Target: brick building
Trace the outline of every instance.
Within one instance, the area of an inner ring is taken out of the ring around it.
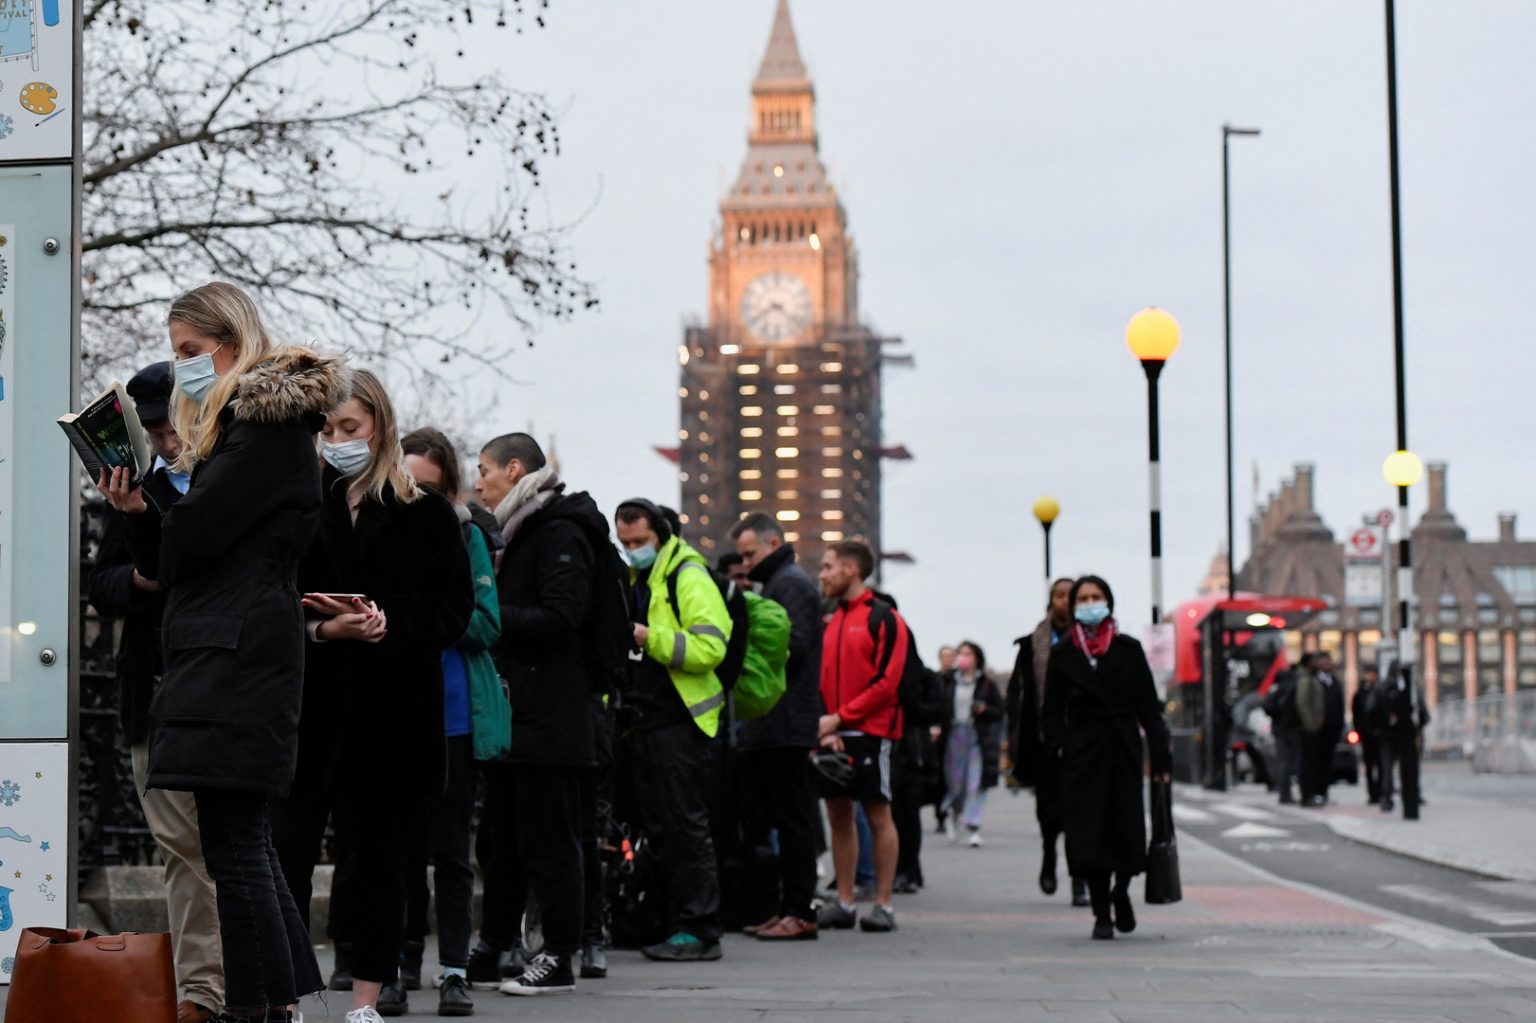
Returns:
[[[1448,467],[1442,463],[1428,466],[1425,510],[1413,528],[1414,591],[1413,617],[1418,636],[1421,671],[1429,703],[1481,695],[1536,688],[1536,542],[1518,539],[1514,514],[1500,514],[1494,539],[1474,540],[1455,517],[1448,502]],[[1342,663],[1348,688],[1353,691],[1361,664],[1369,660],[1396,610],[1396,545],[1387,545],[1384,579],[1386,603],[1345,599],[1345,546],[1315,511],[1315,468],[1302,464],[1251,520],[1251,556],[1239,574],[1239,588],[1266,593],[1321,597],[1330,607],[1291,638],[1293,654],[1320,647],[1334,651]]]

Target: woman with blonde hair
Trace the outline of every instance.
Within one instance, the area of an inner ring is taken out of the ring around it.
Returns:
[[[347,374],[340,359],[297,347],[275,347],[250,296],[231,284],[212,283],[182,294],[170,307],[168,330],[176,362],[172,414],[183,444],[176,468],[192,475],[189,490],[174,507],[153,515],[123,469],[101,477],[100,486],[114,507],[126,514],[136,570],[166,591],[164,673],[150,708],[148,787],[192,791],[208,870],[215,884],[226,982],[226,1016],[236,1019],[289,1021],[298,998],[323,986],[313,952],[273,849],[267,802],[286,794],[293,777],[303,674],[304,617],[295,584],[298,562],[312,541],[321,507],[320,475],[314,459],[314,435],[347,393]]]
[[[408,807],[445,789],[446,752],[442,653],[464,638],[475,604],[474,583],[458,517],[446,498],[418,486],[406,468],[393,405],[375,374],[359,369],[353,375],[352,396],[328,415],[321,436],[323,504],[318,532],[300,566],[299,581],[308,613],[304,701],[299,733],[298,772],[290,797],[273,810],[278,854],[302,914],[307,914],[313,874],[328,818],[334,823],[337,891],[333,891],[330,936],[346,947],[353,1005],[346,1023],[375,1023],[381,1009],[392,1015],[406,1012],[406,993],[397,977],[405,936],[410,843],[390,833],[386,822],[409,820]]]

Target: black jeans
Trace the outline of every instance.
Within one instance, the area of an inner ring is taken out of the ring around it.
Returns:
[[[1411,733],[1406,735],[1385,735],[1379,741],[1380,749],[1381,795],[1384,805],[1394,798],[1393,766],[1397,764],[1401,779],[1401,795],[1405,819],[1416,819],[1419,814],[1420,793],[1419,786],[1419,753],[1416,735]]]
[[[481,825],[488,841],[478,849],[486,858],[481,861],[486,874],[485,912],[480,939],[489,946],[503,950],[513,947],[520,939],[523,912],[529,892],[538,900],[546,950],[557,955],[570,956],[580,948],[583,924],[584,884],[583,832],[581,784],[585,768],[558,765],[486,764],[487,798]]]
[[[470,935],[473,927],[473,902],[474,872],[469,860],[476,777],[471,736],[447,738],[447,784],[443,795],[422,798],[404,837],[409,844],[406,939],[421,942],[427,934],[429,897],[426,875],[429,861],[433,866],[433,881],[438,939],[438,960],[443,967],[464,968],[468,965]]]
[[[795,917],[809,922],[816,920],[812,902],[815,897],[816,873],[816,821],[818,810],[808,749],[791,747],[743,752],[739,754],[740,768],[747,780],[748,803],[742,810],[762,827],[776,830],[778,838],[777,864],[780,898],[779,915]],[[913,805],[914,817],[919,808]]]
[[[920,885],[925,883],[921,862],[922,830],[921,811],[926,793],[926,782],[919,776],[915,778],[903,777],[894,783],[891,807],[894,823],[897,830],[899,846],[896,874],[904,877],[911,882]]]
[[[1316,796],[1326,799],[1331,785],[1333,754],[1338,739],[1326,729],[1321,733],[1314,735],[1302,733],[1302,794],[1304,799]]]
[[[1300,775],[1299,763],[1304,736],[1300,731],[1289,729],[1274,729],[1276,767],[1278,776],[1275,780],[1277,786],[1280,802],[1290,802],[1294,800],[1293,784]],[[1306,795],[1304,779],[1302,785],[1302,796]]]
[[[389,830],[389,823],[400,819],[400,800],[393,785],[381,778],[341,775],[329,794],[315,793],[273,801],[273,823],[277,852],[290,887],[304,895],[299,907],[307,918],[313,871],[319,860],[327,817],[333,818],[336,859],[328,934],[336,941],[352,945],[348,965],[359,980],[386,983],[396,979],[405,936],[406,878],[409,843]]]
[[[1378,803],[1381,798],[1382,741],[1374,738],[1368,740],[1362,736],[1360,744],[1362,765],[1364,772],[1369,803]]]
[[[226,987],[226,1005],[233,1010],[245,1011],[286,1006],[324,986],[308,935],[282,871],[274,845],[265,795],[219,790],[201,790],[194,793],[201,841],[208,871],[215,884]]]
[[[598,812],[598,803],[602,793],[604,769],[590,769],[582,772],[580,783],[580,805],[583,864],[583,913],[581,943],[585,946],[605,946],[606,895],[601,848],[601,833]]]
[[[708,740],[692,721],[656,729],[639,731],[631,736],[633,774],[643,833],[652,845],[663,873],[674,929],[687,932],[707,943],[718,941],[722,932],[719,915],[720,888],[707,800],[713,761]]]

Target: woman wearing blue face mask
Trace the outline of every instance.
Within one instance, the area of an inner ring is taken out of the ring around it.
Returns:
[[[1161,703],[1141,644],[1118,631],[1111,588],[1101,577],[1085,576],[1075,581],[1070,598],[1074,621],[1068,642],[1056,643],[1048,657],[1042,723],[1043,743],[1060,758],[1067,852],[1071,876],[1087,880],[1095,916],[1092,938],[1107,939],[1136,927],[1129,891],[1130,879],[1145,869],[1147,848],[1142,795],[1143,731],[1146,737],[1145,755],[1155,780],[1171,778],[1171,745]]]
[[[193,792],[206,866],[215,884],[226,994],[225,1019],[286,1020],[296,999],[323,986],[309,939],[281,873],[271,839],[268,801],[287,793],[293,774],[303,672],[303,618],[295,585],[296,565],[314,535],[322,499],[312,440],[328,412],[346,396],[347,374],[340,360],[297,347],[275,347],[252,300],[234,285],[214,282],[177,297],[169,312],[168,330],[176,362],[171,414],[183,444],[174,469],[191,474],[188,492],[162,515],[147,514],[142,490],[130,490],[123,470],[100,482],[105,495],[126,517],[136,571],[167,593],[163,623],[164,671],[151,703],[147,787]]]
[[[475,603],[468,554],[454,509],[444,497],[418,487],[406,469],[391,401],[373,373],[356,370],[350,399],[329,413],[321,433],[322,503],[319,531],[299,567],[299,583],[308,615],[303,708],[299,726],[298,767],[291,795],[273,808],[274,836],[280,860],[301,914],[308,915],[312,875],[328,819],[334,824],[336,864],[329,929],[331,938],[348,946],[347,964],[354,979],[348,1023],[375,1023],[379,1008],[404,1010],[405,994],[396,982],[405,933],[409,844],[391,833],[391,823],[410,822],[402,807],[443,791],[446,768],[442,652],[464,637]]]

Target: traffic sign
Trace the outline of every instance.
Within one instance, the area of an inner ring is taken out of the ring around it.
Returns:
[[[1389,527],[1394,523],[1395,519],[1394,512],[1388,508],[1384,508],[1376,514],[1376,523],[1384,528]]]

